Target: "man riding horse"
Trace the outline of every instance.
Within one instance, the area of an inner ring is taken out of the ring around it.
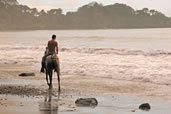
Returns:
[[[41,69],[40,72],[44,73],[45,68],[45,64],[47,56],[55,54],[58,54],[58,43],[54,40],[56,40],[56,35],[52,35],[52,40],[48,41],[48,44],[46,48],[45,54],[42,59]],[[55,71],[57,70],[56,68]],[[57,61],[58,63],[58,60]]]
[[[58,88],[60,92],[60,72],[59,59],[57,55],[55,54],[58,54],[58,43],[54,40],[56,40],[56,35],[52,35],[52,40],[48,41],[48,45],[46,49],[45,54],[42,59],[42,65],[41,72],[45,73],[44,72],[44,69],[46,73],[46,77],[47,83],[49,87],[50,90],[52,87],[52,79],[53,71],[54,69],[57,73],[58,83]],[[50,82],[48,80],[49,78]]]

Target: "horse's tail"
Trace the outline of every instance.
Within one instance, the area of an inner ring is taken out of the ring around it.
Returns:
[[[59,58],[55,55],[51,55],[47,57],[47,61],[46,62],[47,64],[47,68],[53,70],[54,69],[59,75],[60,73],[60,67]]]

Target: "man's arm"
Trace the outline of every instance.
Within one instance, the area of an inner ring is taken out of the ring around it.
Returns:
[[[49,42],[48,40],[47,46],[49,49]]]
[[[56,52],[58,55],[58,43],[56,41]]]

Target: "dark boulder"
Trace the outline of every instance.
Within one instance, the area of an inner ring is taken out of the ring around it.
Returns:
[[[26,77],[29,76],[35,76],[35,73],[22,73],[18,75],[21,76]]]
[[[139,109],[143,110],[148,111],[152,108],[151,107],[149,103],[143,103],[145,104],[141,104],[139,107]]]
[[[75,102],[76,106],[83,107],[94,107],[98,105],[98,101],[94,98],[79,98],[81,99],[77,99]]]

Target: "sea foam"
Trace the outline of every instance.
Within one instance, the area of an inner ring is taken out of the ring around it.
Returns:
[[[171,52],[162,50],[149,51],[137,50],[120,49],[106,48],[84,48],[64,47],[60,48],[59,55],[61,66],[61,71],[62,75],[69,75],[90,76],[106,78],[117,79],[121,80],[138,81],[148,83],[167,84],[171,84]],[[6,45],[0,45],[0,64],[26,64],[34,66],[39,72],[40,68],[35,66],[40,66],[42,56],[43,56],[45,48],[44,46],[30,46],[18,45],[14,46]]]

